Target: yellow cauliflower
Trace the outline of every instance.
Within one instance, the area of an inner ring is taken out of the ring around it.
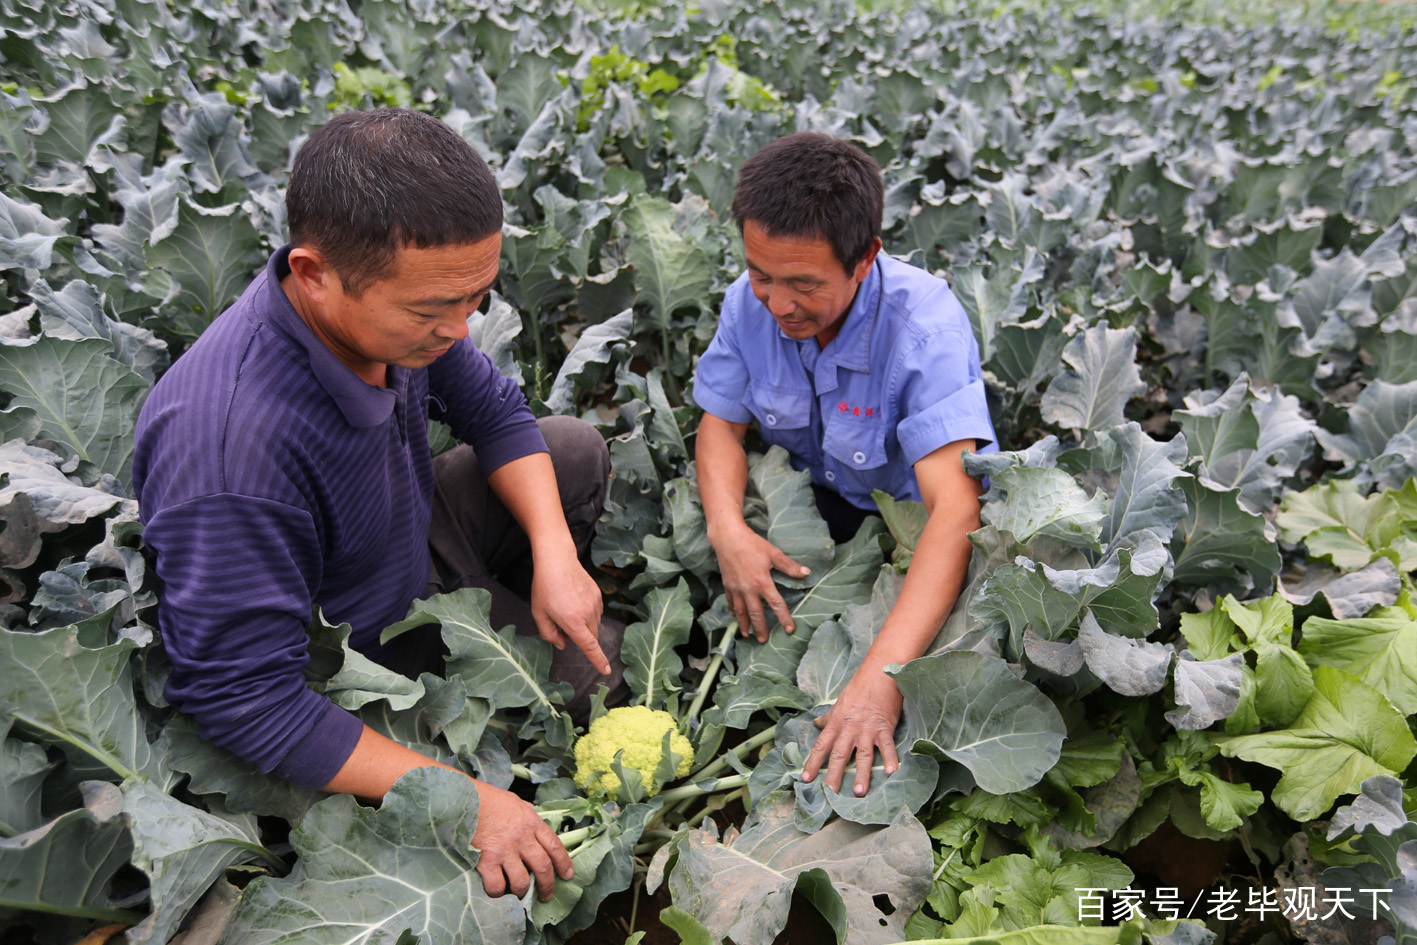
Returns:
[[[621,763],[627,770],[633,768],[640,772],[647,793],[652,797],[661,787],[653,777],[661,759],[663,737],[666,731],[672,731],[671,745],[673,752],[681,756],[675,776],[681,777],[689,773],[694,752],[690,741],[677,731],[677,724],[670,713],[641,706],[613,708],[590,724],[589,730],[575,743],[576,783],[589,790],[613,795],[619,791],[622,781],[610,768],[617,752],[622,752]]]

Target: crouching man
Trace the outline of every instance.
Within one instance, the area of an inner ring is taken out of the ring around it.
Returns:
[[[537,422],[520,393],[467,338],[467,320],[498,278],[503,204],[495,179],[476,151],[446,124],[410,109],[391,109],[340,115],[312,134],[295,158],[286,196],[290,237],[261,274],[157,383],[140,416],[134,474],[151,562],[162,583],[158,622],[173,667],[165,695],[199,722],[205,738],[299,785],[379,800],[405,771],[437,762],[383,737],[306,686],[307,632],[314,607],[333,623],[349,622],[356,650],[410,675],[439,667],[442,655],[435,626],[380,645],[379,634],[424,594],[473,585],[493,592],[492,622],[539,634],[558,648],[552,676],[572,683],[582,715],[597,684],[619,685],[619,625],[603,621],[599,587],[582,565],[603,500],[609,462],[601,436],[568,417]],[[506,790],[475,781],[480,803],[473,843],[481,852],[478,870],[490,895],[525,894],[533,877],[543,900],[572,869],[567,851],[530,805]],[[446,422],[463,445],[433,460],[426,437],[429,417]]]
[[[748,475],[744,440],[749,424],[756,420],[764,442],[785,447],[795,468],[811,470],[817,504],[838,543],[851,536],[874,507],[873,490],[924,502],[930,515],[900,594],[858,670],[818,725],[822,730],[804,765],[804,780],[812,780],[826,763],[828,785],[838,791],[848,762],[855,761],[854,794],[865,794],[876,750],[890,775],[898,765],[894,737],[903,697],[883,668],[919,657],[933,641],[962,588],[972,550],[966,534],[979,526],[979,485],[962,467],[963,452],[997,447],[985,400],[978,349],[965,313],[945,281],[881,253],[883,184],[875,160],[852,144],[814,133],[797,133],[765,146],[741,166],[732,209],[743,239],[747,270],[728,290],[714,339],[698,363],[692,396],[705,412],[697,433],[696,461],[703,508],[731,608],[743,630],[766,640],[768,610],[791,633],[792,619],[772,580],[773,570],[798,578],[808,571],[745,525],[743,504]]]

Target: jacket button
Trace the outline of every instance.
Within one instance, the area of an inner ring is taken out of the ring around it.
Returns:
[[[829,482],[834,482],[836,478],[835,474],[832,470],[828,470],[824,472],[825,479]]]
[[[864,464],[867,458],[865,452],[858,451],[853,454],[853,461],[859,465]]]
[[[775,414],[769,413],[765,415],[766,422],[770,425],[774,425],[778,422]]]

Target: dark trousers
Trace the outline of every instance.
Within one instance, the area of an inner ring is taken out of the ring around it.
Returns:
[[[848,541],[854,536],[867,517],[880,513],[861,509],[849,502],[838,493],[833,490],[814,483],[813,487],[815,503],[819,512],[827,524],[833,541],[838,544]]]
[[[532,575],[532,551],[529,538],[490,487],[471,446],[460,445],[434,458],[436,481],[429,538],[431,569],[425,596],[477,586],[491,593],[491,623],[494,630],[512,624],[520,635],[538,634],[529,601]],[[560,503],[582,562],[588,562],[590,546],[607,491],[610,462],[605,441],[593,427],[573,417],[553,416],[538,420],[556,472]],[[570,683],[575,695],[566,708],[578,723],[586,723],[592,697],[602,683],[611,687],[609,705],[624,700],[623,665],[619,657],[625,625],[607,617],[600,625],[599,642],[612,666],[611,676],[602,676],[573,643],[553,652],[551,680]],[[445,653],[435,628],[389,661],[392,667],[412,677],[425,670],[441,672]]]

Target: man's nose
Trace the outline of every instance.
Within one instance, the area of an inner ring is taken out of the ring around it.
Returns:
[[[440,321],[434,333],[440,337],[456,342],[467,336],[469,332],[467,320],[471,312],[464,314],[455,314],[448,318]]]
[[[780,317],[789,315],[795,311],[796,303],[791,292],[784,290],[769,290],[768,298],[766,304],[771,314]]]

